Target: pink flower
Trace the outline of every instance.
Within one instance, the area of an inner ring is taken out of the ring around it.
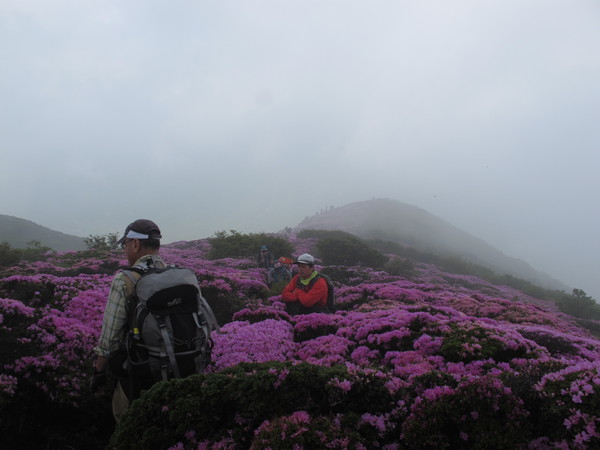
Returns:
[[[349,392],[351,389],[353,384],[350,380],[345,380],[341,381],[336,378],[334,378],[328,383],[336,387],[345,392]]]

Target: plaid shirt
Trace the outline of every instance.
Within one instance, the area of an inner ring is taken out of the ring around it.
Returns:
[[[115,277],[112,282],[103,318],[102,329],[98,346],[93,349],[97,355],[108,357],[115,352],[123,348],[127,331],[127,305],[129,294],[126,281],[127,277],[121,270]],[[161,258],[156,254],[142,256],[133,266],[144,269],[150,267],[164,267],[165,265]]]

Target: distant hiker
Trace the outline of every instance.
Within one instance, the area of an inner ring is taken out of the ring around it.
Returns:
[[[269,287],[279,284],[283,282],[288,283],[292,277],[291,273],[282,262],[286,258],[282,257],[275,262],[274,267],[269,270],[267,278],[267,283]]]
[[[257,263],[259,267],[269,270],[274,266],[274,261],[275,259],[273,253],[269,250],[268,246],[263,244],[260,248],[260,250],[257,256]]]
[[[279,260],[283,266],[289,271],[292,272],[292,266],[294,262],[291,258],[285,257],[281,256],[283,257],[278,258],[278,262]]]
[[[113,279],[104,313],[102,328],[98,346],[94,350],[97,355],[90,387],[94,392],[105,384],[108,370],[117,380],[112,402],[114,416],[117,423],[132,401],[139,396],[141,390],[162,379],[176,378],[203,371],[210,358],[211,339],[210,334],[213,328],[219,328],[207,302],[202,298],[195,273],[189,269],[166,265],[159,255],[161,232],[155,223],[146,219],[138,219],[130,224],[118,243],[124,250],[130,267],[119,272]]]
[[[306,314],[316,312],[332,312],[328,307],[328,294],[333,294],[333,288],[327,278],[314,269],[315,260],[312,255],[306,253],[299,256],[295,263],[298,268],[298,275],[295,275],[282,292],[282,299],[286,304],[287,311],[292,314]]]

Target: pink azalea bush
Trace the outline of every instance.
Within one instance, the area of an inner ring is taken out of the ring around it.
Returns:
[[[205,378],[185,381],[185,392],[181,384],[167,385],[147,392],[146,407],[182,424],[169,431],[159,428],[153,438],[163,437],[164,448],[234,448],[240,446],[325,445],[336,448],[425,448],[434,441],[439,448],[505,448],[512,445],[533,448],[592,448],[600,445],[600,341],[550,302],[471,276],[444,273],[432,265],[417,264],[409,276],[396,276],[366,267],[323,267],[335,283],[338,312],[290,317],[278,295],[273,296],[265,283],[265,273],[249,259],[232,258],[210,261],[205,258],[211,248],[206,239],[167,245],[160,251],[167,262],[192,268],[197,274],[203,291],[223,327],[214,336],[213,358]],[[75,419],[71,428],[64,424],[73,445],[73,428],[83,428],[82,421],[110,421],[110,390],[92,396],[87,387],[109,287],[116,270],[126,264],[120,251],[100,258],[89,252],[49,254],[44,262],[24,263],[9,270],[0,281],[0,403],[4,446],[17,446],[32,438],[45,439],[30,422],[61,419],[55,414],[41,414],[40,408],[59,409]],[[114,446],[127,449],[121,438],[151,420],[143,411],[132,407],[131,415],[117,431]],[[298,253],[314,252],[315,239],[289,238]],[[238,409],[223,413],[218,424],[208,416],[220,408],[223,395]],[[320,369],[317,386],[306,378],[306,364]],[[96,430],[98,441],[107,440],[106,428]],[[204,401],[211,403],[209,409],[200,408]],[[19,416],[8,413],[18,406]]]
[[[548,404],[547,415],[556,417],[557,426],[551,435],[554,440],[553,445],[560,446],[567,446],[571,445],[580,448],[590,448],[598,445],[600,432],[600,371],[600,361],[583,362],[563,369],[557,372],[546,374],[535,387]]]
[[[279,417],[273,420],[266,420],[256,429],[254,438],[250,446],[250,450],[260,450],[268,448],[312,448],[349,449],[366,450],[366,446],[360,443],[361,437],[353,429],[342,428],[339,420],[333,420],[327,417],[312,417],[307,411],[297,411],[287,416]]]

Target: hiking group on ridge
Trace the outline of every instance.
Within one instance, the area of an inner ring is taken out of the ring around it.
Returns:
[[[123,236],[118,243],[124,251],[129,267],[118,272],[112,281],[103,317],[101,334],[94,350],[96,356],[90,386],[93,392],[106,385],[108,372],[115,380],[112,404],[114,418],[118,422],[132,401],[156,382],[203,372],[210,361],[213,342],[210,334],[220,328],[208,303],[202,296],[196,274],[190,269],[167,265],[159,255],[161,231],[152,220],[138,219],[127,226]],[[266,245],[262,245],[257,260],[259,266],[268,270],[268,285],[286,282],[281,297],[289,314],[301,314],[334,312],[333,287],[329,278],[315,270],[315,258],[306,252],[294,261],[284,256],[276,260]],[[291,265],[296,265],[297,273],[292,275]]]

